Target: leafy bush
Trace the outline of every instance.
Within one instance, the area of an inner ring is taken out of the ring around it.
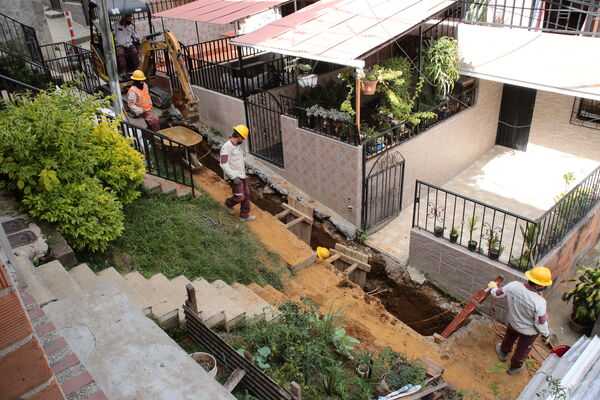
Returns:
[[[451,92],[454,87],[454,82],[459,78],[458,65],[459,67],[458,54],[458,47],[457,42],[454,38],[445,36],[438,39],[429,39],[427,43],[427,48],[425,52],[425,56],[424,71],[429,80],[436,85],[436,90],[440,97],[445,98]]]
[[[11,47],[0,45],[0,74],[13,78],[37,88],[45,88],[51,81],[49,74],[41,67],[29,62],[27,54],[24,53],[18,49]]]
[[[0,173],[1,183],[22,195],[22,204],[30,215],[53,223],[75,249],[86,248],[95,251],[105,249],[110,241],[120,236],[123,230],[123,220],[122,205],[133,201],[139,194],[136,189],[143,179],[144,173],[143,157],[130,146],[129,140],[121,136],[114,121],[97,116],[97,110],[107,105],[107,100],[99,97],[81,97],[76,89],[64,86],[58,90],[43,92],[35,98],[21,97],[10,103],[5,103],[0,112]]]

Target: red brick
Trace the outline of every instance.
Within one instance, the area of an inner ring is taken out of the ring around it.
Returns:
[[[68,346],[68,344],[64,338],[60,337],[54,341],[48,343],[43,346],[43,348],[46,354],[51,354],[61,348]]]
[[[45,315],[42,309],[40,308],[34,308],[30,310],[29,309],[28,313],[30,320],[33,320],[40,317]]]
[[[64,400],[65,398],[60,387],[55,379],[48,387],[28,398],[28,400]]]
[[[22,296],[22,300],[25,306],[27,306],[36,302],[34,298],[29,294],[24,294],[26,295]]]
[[[48,322],[41,325],[38,325],[35,329],[36,332],[39,337],[43,337],[46,334],[54,330],[55,330],[55,326],[50,322]]]
[[[62,359],[56,362],[50,366],[52,370],[55,375],[76,364],[79,363],[79,359],[73,352]]]
[[[35,336],[32,340],[15,350],[0,358],[0,364],[2,367],[2,372],[0,375],[0,400],[14,399],[46,382],[53,376],[43,351],[37,339]]]
[[[32,334],[33,328],[29,320],[25,311],[21,305],[17,293],[10,293],[1,297],[0,298],[0,349],[3,349],[27,337]]]
[[[62,384],[61,387],[65,395],[69,395],[71,393],[76,391],[94,381],[91,375],[87,372],[77,376]]]
[[[109,400],[107,396],[105,395],[103,391],[98,391],[88,398],[88,400]]]

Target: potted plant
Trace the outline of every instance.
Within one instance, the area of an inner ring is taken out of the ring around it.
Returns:
[[[450,233],[450,242],[452,243],[456,243],[459,236],[457,229],[455,226],[452,226]]]
[[[370,378],[371,372],[371,368],[373,364],[372,353],[365,350],[358,354],[357,353],[356,360],[357,364],[356,369],[357,372],[361,378],[366,379]]]
[[[475,225],[477,225],[479,218],[476,216],[472,216],[467,219],[467,225],[469,233],[469,237],[468,248],[471,251],[475,251],[477,248],[478,242],[473,240],[473,232],[474,232],[479,228]]]
[[[595,267],[588,267],[579,263],[578,277],[568,279],[562,282],[578,282],[574,288],[565,292],[562,296],[562,300],[566,302],[572,301],[573,307],[571,315],[570,327],[576,332],[582,333],[589,332],[595,322],[600,314],[600,260]]]
[[[439,226],[435,226],[434,229],[434,235],[437,237],[442,237],[445,229],[445,227]]]
[[[215,358],[211,354],[203,352],[198,352],[190,354],[190,355],[212,378],[215,378],[217,373],[217,363]]]
[[[499,256],[501,252],[500,248],[502,247],[502,251],[504,250],[503,246],[500,246],[500,239],[497,233],[493,232],[489,235],[491,236],[486,240],[488,248],[488,257],[493,260],[498,260]]]
[[[524,226],[519,226],[523,240],[524,245],[524,249],[519,257],[512,257],[509,262],[509,265],[521,271],[527,271],[532,264],[533,266],[533,258],[535,257],[539,234],[539,226],[530,222],[525,230]]]
[[[373,66],[375,67],[368,68],[364,70],[364,78],[361,82],[361,93],[365,95],[372,95],[376,92],[377,85],[379,78],[377,72],[377,66]]]
[[[313,67],[309,64],[298,64],[297,67],[300,72],[299,73],[297,81],[300,87],[309,87],[313,88],[317,85],[318,79],[318,75],[312,73]]]

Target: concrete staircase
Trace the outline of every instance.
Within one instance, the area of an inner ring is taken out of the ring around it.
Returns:
[[[161,193],[165,195],[173,196],[178,198],[183,197],[192,196],[192,191],[190,187],[178,184],[174,182],[155,176],[146,173],[143,183],[144,188],[148,191],[152,193]]]
[[[272,300],[284,296],[269,285],[263,287],[253,284],[247,286],[237,283],[230,285],[221,280],[210,282],[200,278],[190,282],[183,274],[170,280],[160,273],[148,279],[136,271],[122,275],[112,267],[102,270],[96,274],[85,264],[80,264],[68,271],[56,260],[36,267],[25,257],[19,257],[18,260],[31,294],[42,307],[52,302],[63,300],[89,290],[103,282],[111,282],[130,299],[133,304],[148,317],[156,319],[166,328],[175,327],[184,321],[183,306],[187,297],[186,285],[191,283],[196,291],[196,298],[201,317],[209,327],[221,326],[229,330],[242,323],[250,323],[254,321],[272,321],[277,315]]]

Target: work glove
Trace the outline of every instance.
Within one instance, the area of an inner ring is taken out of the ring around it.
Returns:
[[[491,289],[494,288],[498,288],[498,286],[496,282],[494,281],[490,281],[487,285],[487,287]]]
[[[240,178],[237,177],[233,179],[232,182],[235,185],[237,185],[241,183],[241,182]]]
[[[558,338],[556,334],[551,332],[548,336],[543,337],[543,341],[548,347],[553,348],[555,347],[558,342]]]

